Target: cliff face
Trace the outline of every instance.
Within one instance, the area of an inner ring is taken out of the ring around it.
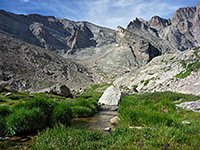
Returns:
[[[65,19],[60,18],[56,18],[52,16],[43,16],[35,14],[27,15],[18,15],[1,10],[0,13],[0,32],[5,33],[30,44],[36,45],[41,47],[55,52],[62,55],[66,53],[70,50],[73,52],[74,48],[75,49],[90,47],[97,47],[102,45],[109,44],[115,42],[115,31],[110,29],[94,25],[88,22],[76,22]],[[103,32],[103,37],[101,36]]]

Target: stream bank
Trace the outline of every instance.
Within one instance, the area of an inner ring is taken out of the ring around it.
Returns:
[[[110,120],[112,118],[116,116],[118,116],[118,106],[110,106],[102,105],[101,109],[102,110],[90,117],[79,118],[75,118],[72,120],[71,127],[75,128],[76,129],[84,129],[94,131],[104,131],[104,134],[108,134],[110,132],[105,131],[104,129],[109,127],[112,130],[114,130],[116,126],[117,125],[111,125]],[[11,150],[15,149],[22,150],[27,150],[31,149],[31,145],[33,144],[37,137],[37,135],[29,135],[25,136],[17,136],[4,139],[1,139],[0,144],[0,149],[5,150]]]

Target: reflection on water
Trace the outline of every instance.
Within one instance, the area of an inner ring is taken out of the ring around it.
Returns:
[[[90,117],[82,118],[76,118],[72,120],[72,127],[76,128],[77,129],[86,129],[94,131],[97,130],[103,131],[105,128],[110,127],[112,129],[116,128],[114,127],[116,126],[112,125],[111,126],[110,119],[118,115],[118,106],[102,106],[102,111]]]

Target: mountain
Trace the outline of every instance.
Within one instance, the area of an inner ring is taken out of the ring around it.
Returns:
[[[11,36],[33,45],[39,46],[46,49],[50,50],[58,54],[62,55],[68,52],[72,53],[77,49],[89,47],[97,47],[115,42],[115,32],[114,30],[98,26],[88,22],[76,22],[61,18],[56,18],[52,16],[44,16],[37,14],[23,15],[19,15],[4,11],[5,10],[0,10],[0,32],[5,34],[5,33]]]
[[[40,47],[34,46],[0,33],[0,81],[6,81],[10,82],[11,87],[19,91],[37,91],[45,88],[50,87],[58,83],[62,84],[66,84],[69,88],[80,88],[93,83],[93,79],[92,75],[87,68],[68,59],[65,59],[55,54]]]
[[[88,66],[95,72],[103,72],[103,79],[106,75],[112,77],[116,76],[116,74],[120,76],[126,72],[134,71],[143,66],[149,63],[153,58],[161,55],[168,54],[180,53],[180,52],[199,45],[200,41],[199,40],[200,24],[199,26],[200,15],[199,11],[200,3],[197,7],[179,8],[175,13],[171,19],[165,19],[158,16],[153,16],[148,22],[140,18],[137,18],[129,23],[125,29],[119,26],[117,27],[116,36],[116,45],[115,43],[105,46],[98,48],[88,48],[77,51],[70,56],[73,58],[82,60],[80,62],[84,63]],[[65,55],[66,58],[70,55]]]
[[[98,26],[88,22],[77,22],[61,18],[56,18],[52,16],[44,16],[36,14],[24,15],[19,15],[0,10],[0,32],[3,40],[9,39],[4,44],[2,40],[1,46],[3,45],[4,52],[1,56],[3,60],[1,64],[1,80],[8,77],[10,80],[14,75],[14,79],[20,78],[20,84],[23,83],[23,74],[27,74],[21,68],[27,69],[28,76],[24,77],[27,81],[26,88],[18,87],[18,89],[37,89],[45,86],[40,86],[38,82],[34,81],[34,85],[28,83],[32,80],[48,81],[48,85],[56,83],[66,83],[73,87],[91,84],[93,79],[97,83],[114,81],[118,77],[122,78],[130,75],[136,77],[139,73],[147,83],[148,79],[139,72],[145,67],[152,67],[148,65],[160,58],[170,55],[177,58],[176,61],[182,61],[177,57],[181,58],[184,53],[188,49],[199,46],[200,42],[200,4],[196,7],[180,8],[175,13],[171,19],[165,19],[158,16],[153,16],[148,22],[141,18],[137,18],[129,23],[126,28],[118,26],[116,31],[114,30]],[[17,44],[11,43],[24,43],[18,45],[27,45],[36,60],[38,60],[37,64],[33,63],[27,63],[25,59],[32,60],[32,56],[27,55],[21,46],[17,47]],[[45,61],[40,61],[39,57],[43,57],[45,55],[51,55],[56,62],[52,61],[52,66],[46,68],[51,61],[49,57],[45,57]],[[33,68],[42,73],[46,72],[48,75],[43,76],[33,75],[33,71],[27,68]],[[127,77],[125,84],[128,87],[132,86],[132,78]],[[66,70],[71,70],[78,76],[74,75],[69,77],[70,71],[67,71],[67,77],[62,75],[66,73]],[[20,58],[24,61],[15,61],[8,62],[11,57],[14,60]],[[10,58],[5,53],[6,49],[9,51]],[[174,75],[180,71],[176,65],[176,70]],[[143,89],[139,88],[138,91],[145,91],[145,86]],[[40,50],[44,53],[38,56]],[[163,64],[160,60],[157,63]],[[15,68],[10,68],[10,66],[15,66]],[[187,60],[186,56],[183,61]],[[59,68],[56,63],[60,64]],[[19,51],[20,56],[16,52]],[[157,72],[162,71],[158,69]],[[140,86],[137,81],[136,84]],[[158,65],[159,68],[163,67]],[[148,89],[146,91],[152,91]],[[190,59],[193,60],[192,56]]]

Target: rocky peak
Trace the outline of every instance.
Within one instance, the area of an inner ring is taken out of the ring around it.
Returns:
[[[166,20],[168,19],[164,19],[158,16],[153,16],[148,23],[150,27],[154,28],[158,30],[159,30],[168,26],[171,25],[171,20],[170,19]]]
[[[146,31],[150,29],[150,28],[143,20],[139,19],[136,17],[136,19],[130,22],[127,27],[126,29],[129,30],[139,30],[137,29],[141,30]]]
[[[117,32],[122,33],[124,33],[125,29],[123,27],[119,26],[117,26]]]
[[[181,21],[189,20],[194,18],[196,11],[196,7],[188,7],[184,8],[180,8],[176,11],[171,20],[172,20],[172,24],[177,24]]]
[[[136,19],[132,21],[128,24],[127,28],[131,27],[132,28],[141,28],[141,26],[142,22],[136,17]]]
[[[125,31],[126,32],[124,28],[120,26],[117,27],[116,38],[116,42],[117,44],[121,44],[122,41],[125,35]]]
[[[138,18],[138,20],[146,24],[148,24],[148,21],[145,20],[141,18]]]
[[[92,83],[92,79],[90,74],[87,68],[68,59],[65,59],[51,52],[39,47],[25,43],[19,40],[10,37],[0,33],[0,80],[10,81],[10,86],[17,90],[22,91],[36,91],[41,89],[50,87],[56,84],[65,84],[71,88],[75,88],[75,87],[79,88]]]

